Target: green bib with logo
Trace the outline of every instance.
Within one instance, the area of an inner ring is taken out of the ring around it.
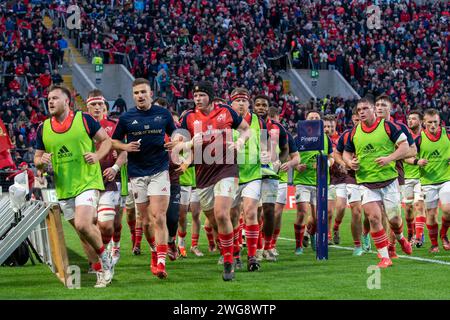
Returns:
[[[52,164],[54,173],[57,196],[59,200],[67,199],[75,197],[87,190],[104,190],[101,167],[99,162],[91,165],[86,162],[83,155],[89,152],[95,152],[95,146],[93,141],[89,136],[83,122],[82,112],[77,112],[73,120],[71,127],[65,133],[58,133],[54,132],[51,126],[51,119],[45,120],[43,127],[43,142],[45,147],[45,151],[52,154]]]
[[[317,164],[317,156],[321,153],[318,151],[305,151],[299,152],[300,158],[300,164],[306,164],[307,166],[306,171],[300,172],[294,168],[293,181],[294,185],[300,185],[317,186],[317,169],[313,166]],[[328,154],[328,150],[329,146],[328,143],[328,139],[325,135],[324,140],[324,151]],[[327,178],[327,182],[329,185],[330,181],[329,169],[328,168]]]
[[[375,160],[380,157],[385,157],[391,154],[395,151],[395,144],[391,141],[389,136],[385,129],[385,120],[383,119],[378,124],[376,129],[369,133],[363,132],[361,125],[357,126],[353,140],[356,151],[356,156],[358,159],[361,167],[356,172],[356,177],[357,183],[370,183],[387,181],[398,177],[398,173],[395,167],[396,165],[395,161],[390,162],[389,164],[383,167],[377,164]]]
[[[450,167],[448,164],[450,156],[450,143],[445,128],[442,129],[441,135],[438,141],[434,142],[428,138],[423,130],[421,134],[421,141],[420,145],[419,158],[428,160],[428,164],[424,167],[420,168],[420,180],[422,185],[437,184],[450,181]]]
[[[260,152],[260,135],[261,135],[259,119],[256,114],[251,114],[250,132],[250,136],[245,145],[241,150],[237,150],[237,162],[239,165],[239,184],[243,184],[251,181],[261,179],[262,175],[261,173]],[[237,130],[233,130],[233,140],[236,141],[239,137],[239,133]]]

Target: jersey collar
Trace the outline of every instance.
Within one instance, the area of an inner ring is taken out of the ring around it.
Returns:
[[[439,127],[437,132],[435,136],[426,129],[424,131],[425,134],[430,141],[435,142],[439,140],[441,136],[442,132],[442,127]]]

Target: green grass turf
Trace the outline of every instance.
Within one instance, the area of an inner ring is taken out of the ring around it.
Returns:
[[[93,288],[96,280],[95,276],[86,273],[88,267],[80,244],[74,231],[68,224],[64,223],[65,234],[68,247],[70,264],[79,265],[82,271],[81,290],[64,288],[47,266],[41,265],[32,266],[30,262],[23,267],[0,267],[0,299],[170,299],[210,299],[214,300],[229,299],[406,299],[450,299],[448,280],[450,265],[443,265],[400,258],[394,262],[394,266],[386,270],[381,270],[381,289],[367,289],[368,266],[377,264],[378,260],[374,253],[368,253],[360,257],[353,257],[349,251],[330,247],[328,261],[316,261],[315,254],[310,247],[306,248],[304,256],[295,256],[293,252],[295,244],[292,240],[285,240],[294,238],[293,225],[295,215],[294,211],[286,211],[283,217],[283,228],[278,243],[279,261],[275,263],[263,262],[261,272],[236,271],[236,281],[224,283],[221,278],[221,266],[217,265],[218,253],[207,253],[207,242],[203,229],[200,240],[200,246],[206,254],[202,259],[189,254],[187,259],[167,262],[168,280],[159,280],[149,272],[150,255],[144,238],[142,245],[143,252],[142,256],[133,256],[131,252],[129,231],[124,217],[124,224],[122,236],[122,258],[117,266],[113,282],[109,287],[101,289]],[[428,238],[424,248],[414,249],[414,256],[450,262],[450,252],[444,252],[441,246],[439,254],[428,254],[429,242]],[[351,247],[352,243],[349,224],[350,215],[348,210],[341,227],[341,246]],[[401,254],[399,246],[397,252]]]

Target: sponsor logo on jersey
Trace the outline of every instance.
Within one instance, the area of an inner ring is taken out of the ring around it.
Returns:
[[[132,125],[138,124],[138,121],[136,120],[135,119],[132,123]]]
[[[217,122],[225,122],[226,118],[226,115],[223,113],[221,114],[216,118]]]
[[[437,150],[436,150],[430,154],[430,158],[432,159],[439,158],[441,157],[440,152]]]
[[[362,153],[367,154],[374,153],[375,151],[375,149],[372,144],[370,144],[366,145],[362,150]]]
[[[66,158],[71,157],[73,156],[72,151],[71,153],[65,145],[63,145],[58,152],[58,156],[57,154],[58,159]]]

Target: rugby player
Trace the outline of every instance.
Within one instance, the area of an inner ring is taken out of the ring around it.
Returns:
[[[80,112],[75,112],[70,109],[70,91],[64,87],[55,85],[49,88],[48,99],[48,106],[50,118],[44,121],[37,131],[37,143],[34,163],[38,169],[45,170],[44,166],[52,165],[54,172],[56,191],[64,216],[76,230],[82,242],[93,268],[96,272],[97,278],[96,288],[106,287],[112,281],[112,276],[110,258],[103,244],[100,230],[94,222],[99,198],[99,192],[104,190],[101,168],[99,163],[109,152],[111,148],[111,141],[105,130],[90,115]],[[94,142],[98,142],[99,146],[96,152]]]
[[[440,125],[441,121],[439,113],[436,109],[427,109],[424,113],[424,124],[425,128],[417,138],[416,142],[418,153],[418,159],[413,160],[413,164],[420,166],[420,181],[425,200],[426,214],[426,222],[431,242],[430,252],[435,253],[439,252],[438,243],[438,233],[445,250],[450,250],[450,244],[448,240],[447,233],[450,223],[450,140],[450,136],[444,127]],[[440,232],[438,232],[438,225],[437,221],[438,213],[438,203],[441,202],[442,218],[442,223]]]
[[[343,160],[342,155],[344,151],[344,148],[350,136],[352,129],[348,129],[340,136],[334,155],[335,162],[336,162],[335,166],[338,165],[346,172],[344,184],[345,188],[344,193],[345,197],[349,203],[352,215],[351,222],[351,231],[354,244],[353,256],[361,256],[363,251],[370,251],[371,245],[369,233],[370,231],[370,226],[364,226],[366,230],[362,233],[362,213],[361,202],[362,196],[360,186],[356,184],[355,171],[348,168]],[[356,108],[354,108],[352,115],[352,121],[354,126],[358,125],[359,119]],[[367,224],[369,220],[365,219],[365,223]],[[361,233],[363,242],[361,244]]]
[[[383,221],[383,225],[386,231],[390,228],[391,232],[389,233],[390,241],[388,250],[391,258],[398,258],[395,248],[396,237],[401,231],[401,236],[403,236],[402,229],[403,231],[403,224],[401,216],[389,217],[384,209]],[[376,98],[375,107],[377,117],[393,122],[391,119],[391,112],[393,105],[389,95],[383,94]],[[406,136],[409,146],[409,151],[405,157],[409,158],[416,155],[417,151],[413,138],[407,127],[401,123],[395,123]],[[401,189],[405,185],[405,181],[403,165],[403,161],[398,160],[396,163],[396,169],[398,172],[398,181]],[[410,251],[407,247],[406,251]],[[387,227],[388,223],[389,221],[389,226]]]
[[[281,163],[286,161],[289,155],[289,151],[287,134],[285,129],[280,123],[272,118],[279,113],[276,108],[270,110],[270,98],[264,95],[257,95],[254,100],[254,111],[266,124],[270,140],[267,146],[261,145],[261,151],[270,151],[270,163],[262,165],[262,181],[261,192],[262,216],[260,221],[265,221],[262,225],[260,239],[264,241],[264,251],[256,254],[259,261],[263,257],[269,261],[276,261],[276,257],[270,249],[275,227],[275,205],[278,193],[279,178],[278,174]],[[246,231],[246,238],[248,236]]]
[[[166,223],[166,214],[169,204],[170,195],[169,160],[168,152],[164,148],[165,134],[171,135],[176,129],[171,113],[166,109],[152,104],[153,93],[149,81],[139,77],[133,82],[132,89],[136,107],[121,115],[112,138],[114,148],[128,152],[128,170],[138,212],[142,213],[144,219],[148,219],[150,223],[154,222],[157,259],[152,255],[151,271],[159,278],[163,279],[167,277],[165,265],[167,252],[168,231]],[[144,230],[148,239],[152,235]],[[127,136],[127,144],[121,141]],[[150,233],[152,228],[147,228]]]
[[[415,244],[418,248],[423,245],[424,231],[426,220],[423,194],[421,189],[420,178],[420,168],[414,164],[415,157],[413,160],[413,164],[404,163],[405,179],[405,184],[402,190],[403,201],[405,205],[405,218],[407,222],[408,234],[408,240]],[[414,110],[409,113],[407,121],[408,127],[414,140],[415,140],[421,135],[423,114],[419,111]]]
[[[337,164],[334,164],[330,169],[330,182],[328,190],[328,212],[329,244],[339,244],[340,242],[339,227],[343,219],[345,212],[347,202],[345,186],[346,173],[344,167]],[[323,117],[324,132],[329,138],[332,144],[333,154],[335,153],[339,138],[340,137],[336,130],[336,118],[332,115],[327,115]],[[331,242],[331,231],[333,214],[336,209],[336,214],[333,229],[333,239]]]
[[[296,194],[297,216],[294,225],[295,238],[296,240],[295,254],[299,255],[303,254],[303,237],[305,230],[305,226],[304,221],[309,209],[311,213],[310,217],[308,221],[311,244],[312,249],[315,250],[316,244],[315,238],[316,228],[317,177],[317,171],[316,158],[320,151],[299,151],[300,158],[300,162],[294,171],[293,182],[296,188]],[[330,168],[334,162],[332,155],[333,153],[332,144],[328,136],[324,140],[324,151],[329,157],[328,164]],[[315,110],[310,110],[306,116],[306,120],[320,120],[321,116],[319,112]],[[330,178],[328,173],[328,183]]]
[[[356,171],[356,179],[362,190],[362,207],[370,222],[371,234],[382,260],[377,264],[381,268],[392,266],[392,261],[389,256],[388,249],[388,237],[382,224],[383,206],[396,236],[406,254],[411,254],[412,250],[410,244],[403,236],[401,228],[401,220],[400,193],[398,181],[398,172],[394,161],[402,159],[409,153],[409,147],[406,136],[399,127],[392,123],[376,116],[374,102],[371,97],[366,97],[357,102],[357,110],[361,122],[352,131],[344,150],[343,159],[348,167]]]
[[[241,213],[241,204],[242,202],[245,222],[245,230],[247,250],[247,270],[251,272],[256,271],[260,269],[260,265],[256,258],[256,251],[259,232],[258,216],[258,207],[261,194],[261,163],[262,159],[260,147],[261,139],[267,138],[266,124],[255,114],[249,111],[250,103],[250,98],[248,90],[244,88],[235,88],[231,93],[231,106],[236,113],[243,118],[250,128],[250,136],[241,150],[238,150],[237,158],[239,167],[239,186],[232,205],[231,214],[231,218],[233,226],[234,240],[234,261],[235,269],[242,269],[242,263],[240,258],[239,229],[239,221]],[[269,155],[266,151],[264,162],[269,163]],[[240,137],[235,130],[235,141]],[[261,137],[264,133],[266,137]]]
[[[279,176],[280,178],[275,208],[274,225],[274,232],[271,244],[271,249],[273,256],[277,256],[280,254],[276,248],[277,241],[279,236],[282,224],[282,215],[284,208],[286,204],[288,191],[288,176],[290,171],[292,173],[294,168],[298,165],[300,160],[296,142],[291,134],[287,131],[288,138],[289,156],[289,160],[281,164]],[[274,114],[273,119],[279,123],[279,116]]]
[[[189,132],[193,139],[183,144],[191,150],[195,143],[194,154],[194,162],[196,169],[196,177],[197,189],[200,200],[200,204],[203,211],[212,225],[216,224],[224,262],[224,269],[222,277],[224,281],[234,280],[233,255],[233,229],[230,217],[230,211],[238,184],[238,169],[235,152],[243,147],[248,137],[249,125],[232,109],[226,105],[213,104],[214,93],[211,82],[203,81],[194,86],[194,95],[195,109],[188,111],[182,120],[181,127]],[[240,136],[235,143],[232,139],[232,129],[238,129]],[[201,150],[201,159],[198,159],[197,152]]]

